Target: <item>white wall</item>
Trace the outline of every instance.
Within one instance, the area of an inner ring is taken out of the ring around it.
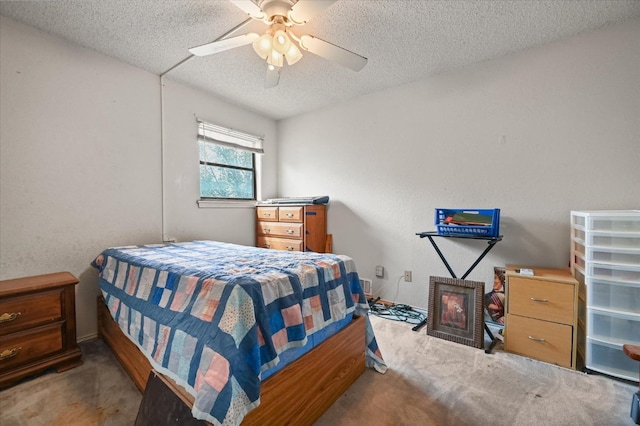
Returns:
[[[77,333],[80,337],[95,332],[95,298],[98,293],[97,276],[89,263],[107,246],[160,241],[160,118],[158,77],[89,51],[69,44],[0,16],[0,182],[0,276],[4,279],[62,271],[69,271],[82,280],[76,290],[77,304]]]
[[[324,194],[331,195],[328,224],[334,240],[334,251],[353,256],[362,277],[373,278],[374,290],[384,298],[426,308],[429,276],[450,276],[427,239],[417,238],[417,232],[434,230],[434,208],[502,208],[502,240],[467,279],[492,282],[492,266],[511,263],[555,267],[569,266],[569,214],[572,209],[640,209],[640,20],[608,28],[363,97],[347,103],[279,122],[279,185],[281,196]],[[441,238],[437,241],[459,277],[471,264],[487,243],[446,240]],[[404,270],[413,270],[413,283],[397,282]],[[375,264],[387,269],[383,279],[375,279]]]
[[[274,196],[276,185],[275,122],[225,103],[165,79],[165,91],[160,90],[160,77],[35,30],[4,17],[0,17],[0,280],[68,270],[81,280],[76,290],[77,334],[81,340],[96,333],[97,273],[89,264],[103,249],[114,246],[161,242],[163,231],[162,175],[166,184],[164,201],[167,206],[165,221],[167,233],[176,239],[210,238],[253,245],[254,232],[254,209],[198,209],[198,157],[194,116],[265,136],[268,153],[262,157],[263,176],[261,188],[265,196]],[[164,99],[165,171],[162,170],[161,95]]]
[[[261,175],[258,191],[264,198],[275,197],[277,182],[276,162],[277,158],[276,133],[276,125],[275,121],[226,103],[193,89],[164,78],[163,87],[165,158],[165,225],[166,238],[174,238],[180,241],[199,239],[212,239],[240,244],[255,245],[255,208],[246,204],[242,207],[234,206],[234,203],[224,203],[212,208],[199,208],[196,202],[199,198],[199,157],[196,118],[252,134],[264,136],[264,144],[265,154],[256,156],[260,169],[257,174]]]

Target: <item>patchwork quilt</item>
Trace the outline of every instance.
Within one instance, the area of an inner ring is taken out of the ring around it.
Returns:
[[[308,342],[321,340],[347,324],[353,314],[366,316],[368,307],[353,260],[346,256],[305,252],[288,252],[209,241],[194,241],[183,243],[119,247],[105,250],[91,264],[98,269],[100,287],[110,312],[123,331],[149,359],[155,369],[173,379],[196,398],[192,412],[194,417],[216,424],[239,424],[247,413],[260,404],[260,385],[266,374],[278,367],[287,350],[295,351],[308,346]],[[367,366],[384,373],[386,368],[367,316],[366,356]]]

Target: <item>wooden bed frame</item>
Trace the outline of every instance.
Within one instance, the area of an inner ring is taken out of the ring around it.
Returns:
[[[284,424],[311,425],[338,399],[365,370],[365,317],[354,317],[353,321],[344,329],[264,381],[261,387],[261,404],[246,415],[242,423],[244,425]],[[153,368],[147,359],[138,348],[121,330],[112,317],[101,296],[98,296],[98,334],[107,344],[140,391],[144,393],[149,375]],[[172,380],[155,372],[190,408],[193,404],[194,398]]]

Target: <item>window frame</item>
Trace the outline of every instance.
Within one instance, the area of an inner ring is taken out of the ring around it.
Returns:
[[[238,170],[252,173],[252,198],[224,197],[211,197],[203,196],[200,175],[199,171],[199,196],[198,203],[199,207],[209,207],[227,202],[235,205],[242,204],[248,204],[255,205],[258,199],[258,169],[257,165],[258,159],[256,155],[264,152],[262,147],[264,138],[243,132],[210,123],[197,119],[198,129],[198,134],[196,139],[198,143],[198,148],[199,170],[203,166],[218,167],[226,169]],[[202,143],[208,143],[230,149],[247,152],[251,153],[251,167],[246,167],[230,164],[216,162],[206,161],[202,158],[200,144]]]
[[[256,159],[256,154],[251,151],[252,167],[250,168],[231,165],[221,163],[207,162],[200,159],[199,163],[200,165],[230,169],[253,172],[253,184],[252,186],[253,198],[244,198],[222,197],[207,197],[202,195],[202,186],[199,190],[200,194],[200,200],[207,201],[257,201],[257,182]],[[203,142],[206,143],[214,143],[212,142]],[[238,149],[237,147],[232,149]]]

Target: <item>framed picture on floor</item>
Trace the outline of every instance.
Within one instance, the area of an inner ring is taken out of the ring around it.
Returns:
[[[485,307],[490,318],[490,322],[501,325],[504,325],[505,280],[505,267],[494,267],[494,278],[492,290],[484,295]]]
[[[484,283],[453,278],[437,277],[430,276],[428,309],[427,334],[432,336],[478,348],[483,348],[484,324]]]

